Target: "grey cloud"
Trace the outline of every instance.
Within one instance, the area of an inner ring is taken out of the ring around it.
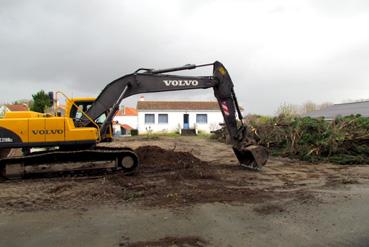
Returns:
[[[293,11],[298,4],[294,1],[216,1],[180,1],[148,1],[119,0],[99,1],[45,1],[2,1],[0,3],[0,89],[3,93],[0,97],[0,102],[30,97],[32,93],[40,89],[51,90],[62,90],[75,96],[96,96],[105,85],[116,78],[133,71],[139,67],[154,67],[159,68],[170,67],[191,63],[204,63],[220,60],[226,65],[234,81],[238,97],[245,108],[251,112],[273,114],[281,102],[301,103],[306,100],[321,101],[336,101],[358,97],[362,98],[365,90],[369,91],[367,84],[368,50],[369,37],[353,32],[352,42],[336,51],[328,51],[330,47],[329,41],[314,48],[308,39],[311,34],[317,35],[317,39],[329,38],[329,36],[319,37],[325,31],[305,33],[300,29],[294,27],[295,22],[305,24],[304,28],[319,28],[319,23],[310,27],[310,12],[304,12],[306,16],[296,16]],[[321,14],[313,17],[323,22],[334,12],[334,18],[342,21],[348,18],[345,12],[346,5],[327,4],[311,1],[301,1],[309,4]],[[197,91],[153,94],[145,95],[149,99],[214,99],[211,91],[195,90]],[[366,2],[356,1],[349,18],[369,13]],[[190,71],[189,74],[208,74],[210,70]],[[125,104],[135,105],[136,96],[126,100]],[[295,40],[302,43],[296,49],[290,49],[289,44],[294,45]],[[311,58],[307,58],[310,54],[303,51],[308,47],[315,55]],[[297,39],[295,31],[304,38]],[[277,21],[281,21],[281,25],[272,25]],[[321,54],[313,49],[322,49]],[[309,5],[303,4],[302,10]],[[337,43],[341,37],[337,34]]]

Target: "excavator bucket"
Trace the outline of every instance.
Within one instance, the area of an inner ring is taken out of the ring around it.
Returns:
[[[256,170],[261,170],[261,168],[265,165],[267,161],[269,156],[269,152],[268,151],[265,147],[258,145],[251,145],[247,146],[233,147],[234,152],[236,156],[240,163],[240,165],[249,169]]]

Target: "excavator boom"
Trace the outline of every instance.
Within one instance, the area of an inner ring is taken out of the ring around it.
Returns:
[[[268,153],[265,147],[257,145],[256,141],[248,133],[248,128],[244,125],[242,114],[234,90],[234,85],[228,72],[221,62],[216,61],[215,63],[200,65],[187,65],[180,67],[159,70],[155,70],[142,68],[131,74],[126,75],[113,81],[105,87],[88,110],[87,115],[94,120],[108,111],[108,115],[100,130],[103,139],[106,134],[107,128],[111,121],[120,104],[123,99],[132,95],[143,93],[161,92],[170,91],[213,88],[215,96],[218,102],[223,115],[226,126],[232,141],[233,149],[241,165],[254,169],[260,169],[266,162],[268,158]],[[166,73],[193,69],[205,66],[213,66],[213,74],[210,76],[184,76],[169,74]],[[82,117],[80,124],[83,126],[88,126],[90,122],[86,117]]]

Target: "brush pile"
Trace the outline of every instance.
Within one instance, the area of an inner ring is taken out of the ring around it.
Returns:
[[[311,162],[326,161],[341,164],[369,164],[369,117],[354,116],[340,117],[332,121],[327,121],[322,118],[317,119],[308,117],[290,116],[281,115],[276,117],[253,116],[247,116],[246,123],[254,129],[256,135],[260,138],[259,143],[269,148],[274,155],[295,158]]]

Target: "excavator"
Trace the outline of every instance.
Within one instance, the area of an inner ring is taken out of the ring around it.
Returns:
[[[75,98],[71,99],[66,96],[65,115],[39,113],[31,111],[19,112],[7,112],[0,122],[0,173],[3,178],[22,177],[36,171],[29,168],[39,167],[36,172],[42,172],[45,166],[56,166],[62,170],[65,165],[73,163],[86,164],[82,169],[88,169],[92,163],[112,163],[114,169],[121,170],[127,175],[134,174],[139,166],[139,158],[133,150],[128,148],[111,148],[96,144],[112,141],[112,121],[123,99],[136,94],[169,91],[213,88],[215,96],[219,104],[230,138],[233,150],[241,166],[259,171],[266,164],[268,157],[268,152],[265,147],[258,145],[249,128],[244,124],[242,115],[234,89],[234,85],[228,72],[221,62],[198,65],[190,64],[184,66],[158,70],[145,68],[141,68],[132,73],[123,76],[106,85],[97,98]],[[174,75],[172,72],[194,69],[212,65],[214,73],[210,76],[194,76]],[[23,149],[23,155],[8,155],[9,151],[14,148]],[[36,148],[44,150],[37,152],[30,152]]]

